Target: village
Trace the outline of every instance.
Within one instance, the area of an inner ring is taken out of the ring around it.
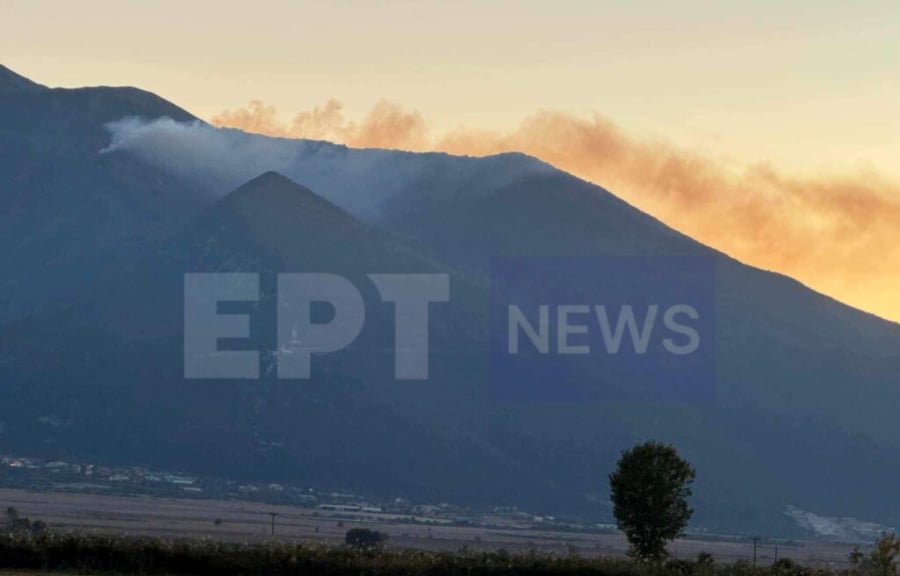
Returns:
[[[514,507],[496,506],[479,511],[445,502],[414,502],[401,496],[379,502],[345,490],[320,489],[275,483],[240,483],[235,481],[139,467],[114,466],[0,454],[0,484],[5,488],[83,494],[104,494],[114,496],[147,496],[160,498],[234,500],[281,506],[292,506],[337,516],[345,515],[349,519],[360,514],[377,516],[380,520],[429,525],[500,527],[521,529],[550,528],[571,531],[615,531],[615,526],[527,512]]]

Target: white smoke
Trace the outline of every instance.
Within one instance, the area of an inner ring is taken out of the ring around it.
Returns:
[[[275,139],[249,136],[237,130],[217,128],[198,121],[182,123],[166,118],[150,121],[139,118],[126,118],[106,125],[111,135],[111,143],[101,153],[124,151],[130,152],[150,164],[162,168],[178,176],[195,181],[217,194],[222,194],[259,174],[269,170],[282,171],[291,164],[292,154],[290,147]]]
[[[352,149],[322,141],[286,139],[250,134],[235,129],[217,128],[198,121],[183,123],[166,118],[149,121],[138,118],[126,118],[106,125],[112,140],[100,153],[130,153],[152,165],[193,183],[215,197],[222,196],[264,172],[276,171],[311,189],[356,216],[370,221],[378,219],[390,201],[403,193],[437,195],[454,192],[441,187],[468,181],[480,187],[500,186],[525,170],[549,170],[547,166],[535,160],[509,155],[481,159],[452,157],[445,154],[417,154],[377,149]]]

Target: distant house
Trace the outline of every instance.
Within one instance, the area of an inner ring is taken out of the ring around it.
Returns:
[[[163,478],[166,482],[177,485],[193,485],[196,481],[196,479],[191,477],[175,475],[167,475]]]
[[[357,512],[362,511],[362,507],[357,505],[331,504],[322,504],[317,507],[321,510],[343,512]]]

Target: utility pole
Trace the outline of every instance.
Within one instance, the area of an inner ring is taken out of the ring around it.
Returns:
[[[271,517],[271,535],[274,536],[275,532],[275,519],[278,514],[277,512],[269,512],[269,513]]]
[[[753,539],[753,567],[756,567],[757,561],[757,549],[759,540],[759,536],[754,536]]]

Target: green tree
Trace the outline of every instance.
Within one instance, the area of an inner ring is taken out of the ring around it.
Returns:
[[[610,476],[610,494],[618,527],[624,532],[629,542],[629,554],[641,560],[660,560],[666,556],[665,543],[681,535],[693,512],[688,505],[692,483],[695,477],[695,471],[689,463],[680,457],[673,446],[651,441],[636,446],[623,452],[616,469]]]

